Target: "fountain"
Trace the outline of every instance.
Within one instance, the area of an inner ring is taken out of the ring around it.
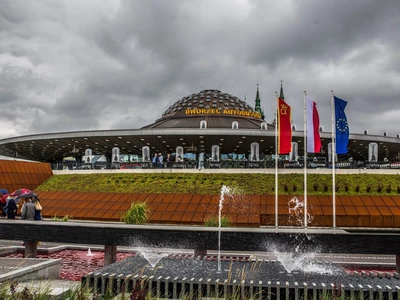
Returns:
[[[309,213],[310,209],[307,209],[307,215],[306,220],[307,218],[307,224],[304,224],[304,210],[305,212],[304,205],[304,201],[301,201],[299,198],[295,197],[288,201],[288,206],[289,220],[291,220],[294,216],[294,221],[295,225],[301,224],[299,225],[306,227],[313,219],[312,215]]]
[[[265,251],[260,255],[268,253],[269,259],[258,258],[257,255],[227,255],[221,258],[221,226],[222,210],[227,196],[232,194],[232,189],[223,185],[220,192],[218,216],[218,251],[216,255],[195,256],[191,254],[180,254],[176,252],[169,254],[156,248],[152,251],[140,249],[140,255],[128,257],[124,260],[107,266],[82,278],[82,284],[104,295],[107,292],[116,295],[122,292],[132,292],[138,284],[146,287],[150,297],[180,299],[185,298],[198,299],[204,297],[210,298],[255,299],[314,299],[347,297],[354,298],[355,293],[359,294],[361,299],[367,298],[374,299],[378,297],[384,299],[400,299],[400,279],[398,273],[380,272],[349,272],[340,265],[329,262],[319,261],[315,256],[318,251],[318,239],[314,240],[312,235],[290,234],[289,239],[284,239],[285,243],[280,243],[280,238],[273,240],[260,240],[259,243]],[[304,214],[304,203],[296,197],[288,201],[289,214],[295,218],[294,223],[307,227],[302,222]],[[239,241],[234,238],[227,238],[232,244]],[[311,229],[303,228],[301,230],[309,233]],[[308,215],[306,219],[310,222],[313,216]],[[241,243],[246,242],[242,238]]]
[[[223,203],[225,199],[225,195],[229,194],[231,191],[232,190],[228,187],[224,185],[222,185],[220,193],[219,205],[218,220],[218,273],[222,272],[221,271],[221,221],[222,213]]]
[[[91,248],[89,246],[87,254],[85,255],[89,257],[91,257],[95,255],[91,252]]]
[[[145,258],[152,268],[154,268],[160,261],[160,260],[169,255],[169,254],[164,252],[150,251],[140,251],[140,255],[141,254],[143,258]]]

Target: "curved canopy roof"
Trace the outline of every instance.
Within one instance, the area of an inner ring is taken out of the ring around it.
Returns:
[[[185,152],[195,149],[199,152],[210,153],[212,145],[218,145],[221,153],[236,153],[245,154],[250,152],[250,143],[258,142],[260,154],[275,154],[275,129],[273,125],[265,123],[260,114],[245,102],[236,97],[218,90],[204,90],[197,93],[184,97],[173,104],[163,113],[161,118],[151,124],[140,129],[79,131],[39,134],[9,138],[0,140],[0,155],[22,158],[39,161],[58,161],[69,156],[82,157],[87,149],[91,149],[93,154],[110,155],[114,147],[120,148],[120,154],[134,154],[141,155],[143,146],[149,146],[152,152],[173,153],[177,146],[182,146]],[[392,161],[400,159],[400,137],[377,136],[365,134],[350,134],[347,157],[351,156],[356,160],[366,161],[368,157],[368,144],[375,141],[378,145],[379,159],[387,158]],[[304,131],[293,131],[293,142],[298,142],[298,155],[303,156]],[[320,132],[323,149],[325,157],[332,138],[330,132]]]

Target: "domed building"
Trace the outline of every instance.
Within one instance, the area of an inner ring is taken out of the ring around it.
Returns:
[[[213,128],[250,129],[267,129],[267,124],[264,120],[264,115],[259,104],[259,92],[257,88],[256,104],[256,108],[251,107],[248,103],[238,98],[227,93],[223,93],[218,90],[204,90],[182,98],[173,104],[163,113],[161,118],[157,120],[153,123],[143,128],[149,129],[160,128],[192,128],[209,129]],[[270,125],[271,129],[274,128]]]
[[[37,161],[51,162],[54,169],[62,169],[65,157],[75,157],[78,164],[84,163],[83,159],[90,158],[87,162],[94,165],[93,157],[106,157],[107,167],[111,167],[113,163],[127,162],[138,161],[138,167],[150,167],[149,158],[155,153],[170,154],[174,155],[178,152],[184,156],[187,163],[185,167],[198,167],[199,159],[204,163],[203,167],[251,167],[248,163],[236,163],[246,161],[261,161],[265,163],[252,165],[254,167],[274,167],[272,157],[275,153],[275,125],[266,123],[264,112],[261,108],[261,101],[257,85],[254,107],[235,96],[219,90],[207,89],[184,97],[176,101],[153,123],[139,129],[73,131],[69,132],[37,134],[10,138],[0,140],[0,155],[15,157]],[[369,160],[368,145],[374,143],[380,158],[390,161],[399,160],[400,146],[400,136],[390,137],[388,135],[374,136],[365,132],[358,134],[351,133],[347,154],[340,157],[341,160],[351,160],[364,162]],[[304,132],[293,129],[292,140],[295,144],[299,155],[303,154]],[[331,133],[320,130],[323,151],[316,156],[327,159],[328,145],[331,141]],[[210,161],[220,161],[222,164],[206,164]],[[226,161],[233,164],[223,164]]]

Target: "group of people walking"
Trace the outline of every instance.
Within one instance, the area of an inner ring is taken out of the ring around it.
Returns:
[[[152,162],[153,168],[164,168],[164,167],[168,168],[172,167],[172,159],[170,154],[168,153],[166,157],[164,158],[162,154],[163,153],[155,153],[153,157]]]
[[[42,207],[40,201],[38,197],[27,197],[23,198],[13,197],[10,195],[1,195],[6,198],[4,204],[2,208],[2,215],[7,217],[9,219],[16,219],[18,212],[20,200],[24,200],[21,208],[21,220],[42,220]]]

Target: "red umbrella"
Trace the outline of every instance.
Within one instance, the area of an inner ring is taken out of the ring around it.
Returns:
[[[4,205],[5,205],[7,201],[6,200],[9,195],[7,194],[6,194],[2,196],[0,202],[1,200],[1,204]]]
[[[16,202],[22,198],[25,198],[32,197],[30,198],[37,197],[37,194],[32,191],[28,189],[22,188],[24,189],[19,189],[15,191],[10,195],[14,198],[15,198]]]

